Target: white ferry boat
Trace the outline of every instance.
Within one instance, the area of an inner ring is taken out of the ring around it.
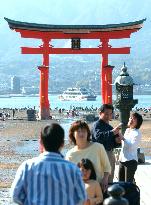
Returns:
[[[64,94],[59,95],[59,99],[61,100],[68,101],[95,101],[96,99],[96,95],[91,91],[84,88],[78,88],[74,87],[76,88],[67,88],[67,90],[62,93]]]

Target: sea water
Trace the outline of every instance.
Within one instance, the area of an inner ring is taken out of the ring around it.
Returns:
[[[74,107],[81,107],[85,108],[86,107],[91,108],[89,107],[97,108],[95,107],[99,108],[101,106],[102,102],[102,97],[99,95],[97,96],[96,101],[61,101],[58,97],[58,95],[49,95],[49,101],[51,109],[59,108],[63,108],[67,110],[70,109],[72,109]],[[33,97],[35,96],[29,97],[31,96],[25,96],[23,97],[18,97],[4,98],[0,98],[0,108],[34,108],[34,106],[37,110],[39,107],[39,97],[37,96]],[[138,99],[138,104],[134,107],[143,108],[151,108],[151,95],[134,95],[134,99]],[[113,96],[113,100],[117,99],[116,98],[114,94]]]

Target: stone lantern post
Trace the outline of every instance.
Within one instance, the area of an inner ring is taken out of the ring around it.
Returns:
[[[108,188],[108,192],[110,196],[104,200],[103,205],[129,205],[129,203],[127,199],[122,197],[125,193],[125,192],[124,188],[117,184],[115,184],[113,185]]]
[[[134,106],[138,103],[138,101],[137,99],[133,99],[133,85],[134,85],[132,77],[128,75],[126,64],[125,66],[125,62],[122,68],[121,67],[121,72],[119,76],[116,78],[115,82],[116,90],[116,94],[115,107],[119,110],[120,114],[120,121],[123,123],[122,128],[122,135],[125,132],[130,115],[130,112]]]

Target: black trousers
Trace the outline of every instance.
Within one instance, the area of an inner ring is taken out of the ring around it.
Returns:
[[[132,182],[134,181],[134,176],[137,169],[137,161],[135,160],[132,160],[124,162],[119,162],[119,181]]]

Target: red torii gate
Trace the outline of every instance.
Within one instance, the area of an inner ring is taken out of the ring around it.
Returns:
[[[15,21],[7,18],[3,18],[8,22],[10,28],[20,33],[22,38],[34,38],[42,40],[42,45],[37,48],[21,47],[22,51],[22,54],[43,54],[43,61],[42,66],[38,67],[40,71],[40,112],[39,114],[41,119],[48,119],[50,115],[49,103],[48,94],[48,86],[49,64],[49,54],[102,54],[102,64],[101,81],[101,85],[102,103],[107,103],[112,104],[112,70],[113,66],[108,65],[108,54],[130,54],[130,47],[113,48],[109,43],[109,39],[113,39],[130,38],[131,33],[138,31],[142,27],[143,23],[146,19],[141,19],[143,20],[133,22],[117,24],[99,25],[56,25],[40,24]],[[50,43],[52,39],[72,39],[72,48],[54,48]],[[80,39],[100,39],[101,45],[96,48],[80,48]]]

